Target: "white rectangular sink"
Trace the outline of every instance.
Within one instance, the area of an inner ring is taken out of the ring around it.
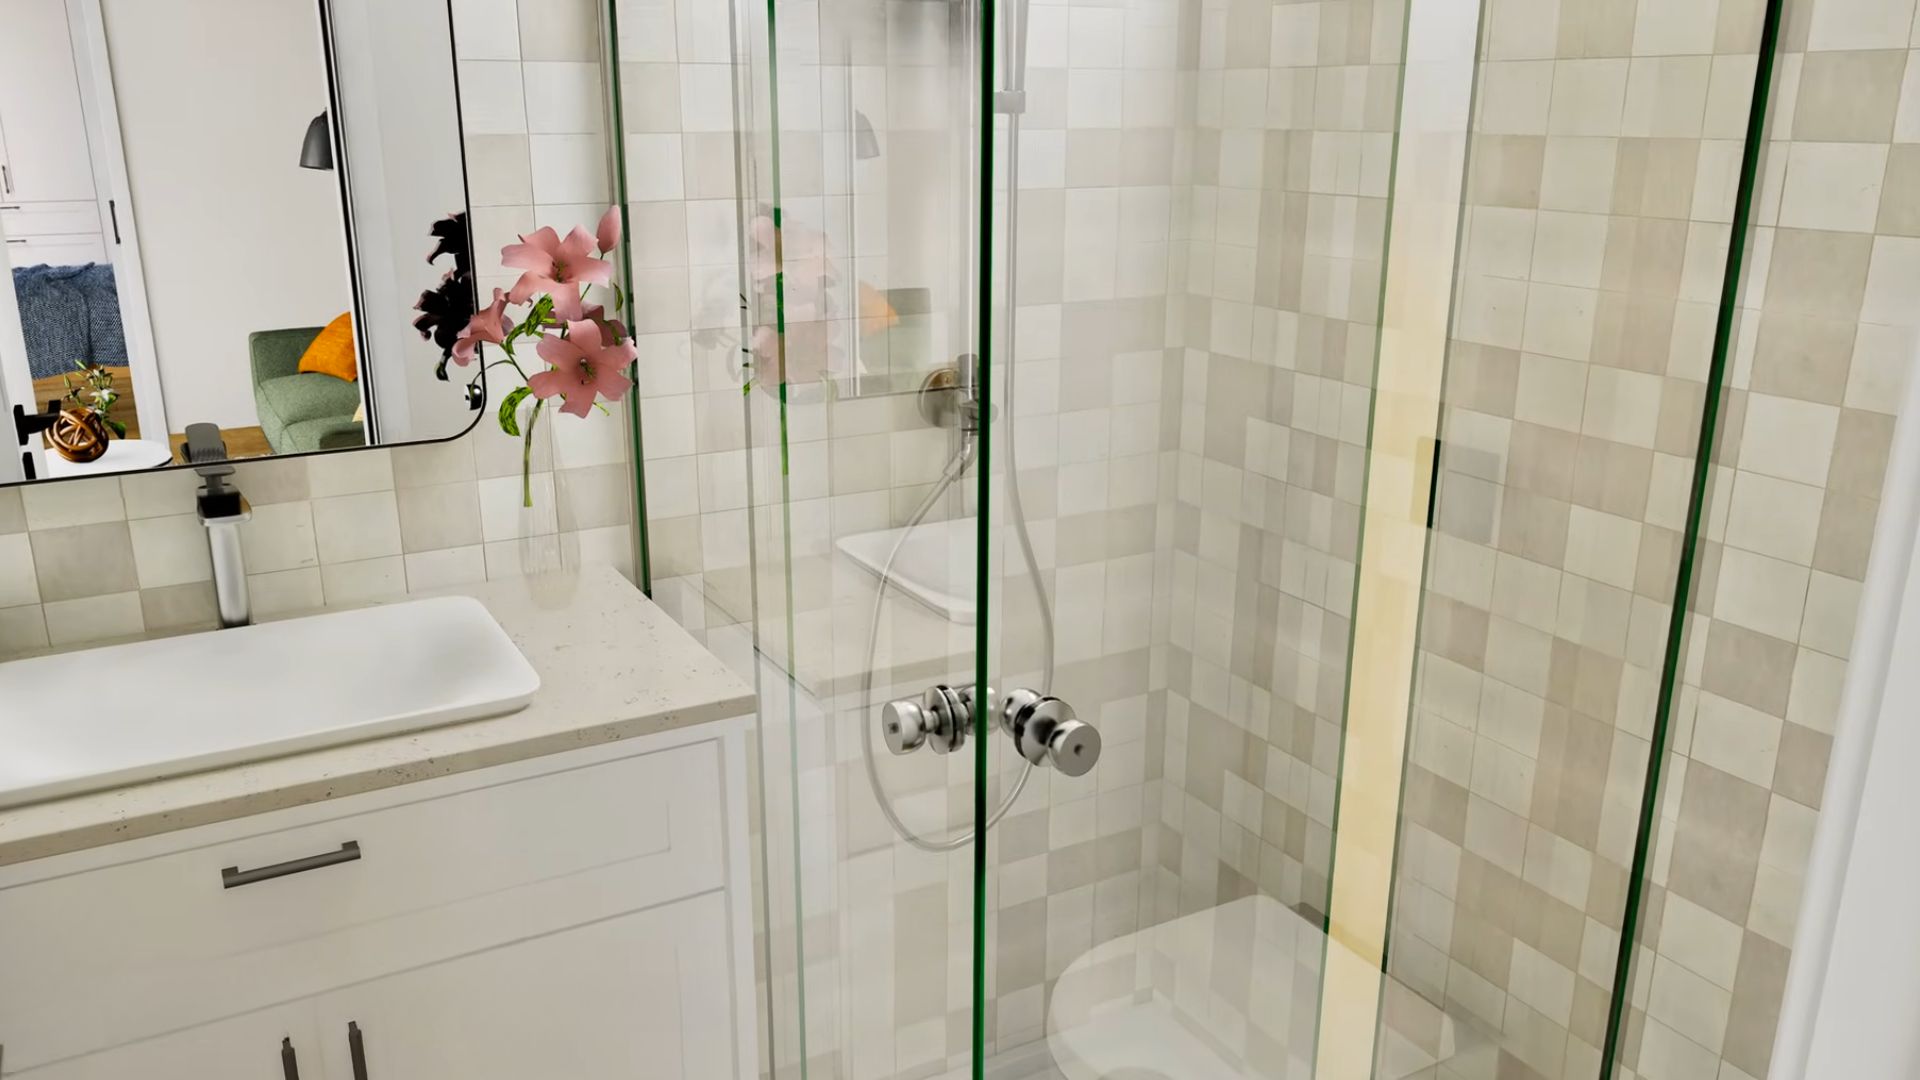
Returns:
[[[516,711],[528,704],[541,679],[481,602],[464,596],[430,599],[0,663],[0,808]]]
[[[842,553],[878,580],[890,554],[898,543],[900,547],[891,569],[891,586],[956,624],[975,623],[978,537],[978,518],[963,517],[924,523],[910,532],[899,528],[845,537],[837,545]]]

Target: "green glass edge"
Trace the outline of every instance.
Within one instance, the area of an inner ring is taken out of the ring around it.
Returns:
[[[1723,389],[1731,352],[1736,312],[1763,149],[1771,86],[1782,22],[1783,0],[1767,0],[1720,300],[1676,582],[1636,836],[1599,1075],[1602,1080],[1617,1073],[1629,1001],[1633,962],[1645,898],[1647,873],[1652,848],[1684,638],[1719,427]]]
[[[989,665],[992,444],[993,265],[995,96],[995,0],[979,0],[978,47],[981,56],[979,95],[979,176],[978,321],[977,342],[980,430],[977,464],[979,488],[975,574],[978,617],[975,630],[974,747],[975,751],[973,881],[973,1000],[971,1034],[972,1080],[984,1080],[987,967],[988,770],[990,734]],[[1017,478],[1009,475],[1004,483],[1017,483]],[[1009,199],[1018,196],[1010,185]]]
[[[627,284],[623,314],[629,328],[634,325],[634,282],[631,251],[631,233],[624,227],[629,195],[625,172],[624,105],[619,47],[618,0],[606,0],[603,6],[606,30],[604,56],[609,94],[611,168],[616,204],[621,209],[623,241],[619,246],[621,280]],[[634,547],[640,588],[648,595],[652,595],[650,537],[644,469],[645,456],[636,360],[627,373],[635,381],[627,410],[636,526]]]
[[[798,723],[798,690],[791,668],[797,665],[797,633],[794,606],[789,390],[787,378],[783,200],[782,185],[778,15],[777,0],[766,0],[769,125],[769,193],[773,240],[773,267],[777,393],[779,424],[782,579],[784,594],[784,635],[789,669],[786,674],[790,723]],[[796,1034],[801,1080],[810,1072],[807,1042],[803,890],[796,883],[794,894],[796,989]],[[798,739],[790,736],[788,767],[796,782],[789,784],[794,851],[801,851],[801,810],[797,779],[800,769]]]

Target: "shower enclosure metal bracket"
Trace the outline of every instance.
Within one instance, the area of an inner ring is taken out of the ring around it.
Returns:
[[[1028,689],[1017,689],[1001,697],[988,687],[999,728],[1013,739],[1020,755],[1032,765],[1049,766],[1073,778],[1087,774],[1097,762],[1101,751],[1101,737],[1096,729],[1078,718],[1072,707],[1060,699]],[[927,745],[941,755],[961,749],[973,728],[974,688],[939,685],[927,688],[918,699],[900,698],[882,707],[881,725],[888,747],[896,755],[905,755]]]

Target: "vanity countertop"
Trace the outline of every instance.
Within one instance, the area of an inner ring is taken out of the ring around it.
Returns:
[[[527,708],[512,714],[152,781],[112,790],[0,810],[0,866],[520,760],[750,714],[754,707],[753,691],[611,567],[587,567],[578,571],[485,583],[442,592],[476,597],[488,608],[538,673],[543,684]]]

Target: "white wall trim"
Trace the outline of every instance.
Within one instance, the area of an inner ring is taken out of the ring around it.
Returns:
[[[101,0],[66,0],[70,33],[89,141],[104,241],[114,270],[141,438],[166,444],[171,430],[166,411],[126,160],[107,44]],[[121,242],[114,243],[116,224]]]
[[[1771,1079],[1920,1076],[1920,918],[1914,907],[1920,892],[1920,788],[1910,778],[1920,759],[1920,728],[1912,704],[1920,697],[1920,575],[1913,572],[1920,527],[1920,378],[1910,377],[1892,448],[1811,856],[1772,1058]]]

